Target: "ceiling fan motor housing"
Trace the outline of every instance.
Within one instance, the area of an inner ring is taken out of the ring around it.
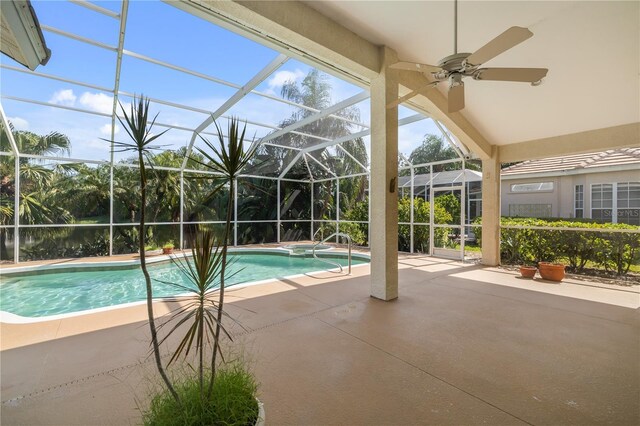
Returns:
[[[450,55],[442,59],[437,65],[444,70],[433,74],[437,79],[447,79],[451,73],[456,73],[469,76],[476,70],[477,66],[466,63],[466,58],[472,54],[470,53],[457,53],[459,54]]]

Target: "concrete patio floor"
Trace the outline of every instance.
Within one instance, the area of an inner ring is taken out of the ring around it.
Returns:
[[[369,267],[357,267],[348,279],[325,273],[318,277],[301,277],[231,291],[229,311],[247,329],[237,334],[236,347],[245,352],[261,384],[260,399],[265,402],[268,425],[290,425],[537,424],[597,424],[638,425],[640,421],[640,297],[637,287],[617,287],[568,279],[561,284],[521,280],[512,271],[409,255],[400,259],[400,299],[388,303],[369,298]],[[133,307],[60,320],[29,324],[1,324],[1,424],[138,424],[151,385],[157,381],[152,363],[147,359],[148,341],[143,307]],[[157,309],[161,314],[170,308],[158,302]]]

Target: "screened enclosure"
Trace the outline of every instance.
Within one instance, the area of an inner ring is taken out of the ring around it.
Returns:
[[[146,208],[150,249],[172,241],[179,248],[187,247],[189,238],[199,226],[223,228],[228,198],[233,197],[233,245],[323,239],[336,232],[348,233],[358,245],[369,245],[369,206],[370,110],[368,89],[328,69],[320,69],[298,56],[284,54],[162,2],[61,2],[33,1],[51,57],[48,63],[32,71],[1,55],[1,141],[0,258],[9,262],[136,253],[139,237],[136,226],[142,208]],[[479,170],[466,149],[442,124],[401,105],[399,109],[399,250],[432,253],[437,249],[459,249],[472,240],[471,221],[482,212],[477,180],[467,169]],[[232,117],[238,117],[246,126],[246,137],[259,143],[257,154],[236,183],[234,194],[226,190],[214,192],[216,176],[201,165],[208,148],[205,139],[214,145]],[[120,120],[137,95],[150,98],[152,115],[157,116],[152,133],[163,133],[149,159],[148,205],[141,207],[138,159],[117,149],[117,143],[129,140]],[[420,150],[436,138],[445,157],[425,157]]]

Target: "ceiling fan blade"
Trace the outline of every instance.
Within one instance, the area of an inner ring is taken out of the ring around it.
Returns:
[[[428,84],[418,89],[407,94],[392,102],[387,105],[387,110],[394,107],[419,94],[424,94],[431,88],[436,86],[440,81],[436,81]]]
[[[460,84],[451,86],[448,92],[448,112],[450,113],[459,111],[465,107],[464,90],[464,83],[458,83]]]
[[[528,82],[533,83],[539,81],[547,75],[549,69],[543,68],[487,68],[478,70],[474,77],[475,79],[480,80],[506,81],[521,82]]]
[[[532,32],[526,28],[514,26],[508,29],[489,42],[472,54],[466,59],[467,63],[474,65],[478,65],[482,64],[515,46],[533,36]]]
[[[409,62],[399,62],[389,66],[389,68],[396,69],[413,71],[422,72],[436,72],[441,71],[441,68],[433,65],[424,64]]]

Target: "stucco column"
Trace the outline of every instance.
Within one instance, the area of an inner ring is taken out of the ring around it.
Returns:
[[[398,261],[397,257],[398,237],[398,203],[397,199],[398,147],[398,114],[397,107],[387,109],[386,105],[398,98],[398,83],[393,71],[387,72],[387,66],[397,62],[396,52],[386,47],[381,47],[382,68],[378,76],[371,80],[371,159],[370,208],[371,286],[371,296],[386,301],[398,298]]]
[[[500,219],[501,211],[500,188],[500,163],[497,146],[493,146],[491,158],[482,160],[482,235],[481,239],[482,247],[482,264],[490,266],[496,266],[500,264]]]

